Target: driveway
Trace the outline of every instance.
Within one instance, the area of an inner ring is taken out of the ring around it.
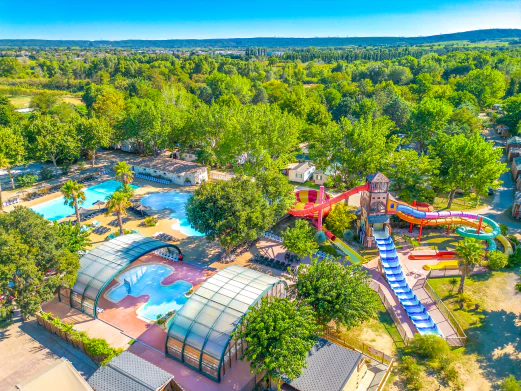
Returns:
[[[85,354],[69,345],[56,336],[37,324],[35,320],[23,323],[19,321],[0,331],[0,391],[4,391],[43,370],[54,362],[63,357],[70,361],[83,377],[87,379],[94,373],[97,367]]]

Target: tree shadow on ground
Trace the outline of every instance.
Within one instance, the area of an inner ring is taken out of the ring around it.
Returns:
[[[478,355],[478,362],[484,373],[484,376],[492,382],[496,382],[510,375],[514,375],[517,378],[521,378],[521,316],[514,313],[501,310],[499,311],[482,311],[483,317],[480,325],[472,326],[466,330],[468,341],[466,347],[466,352],[470,354],[474,353]]]

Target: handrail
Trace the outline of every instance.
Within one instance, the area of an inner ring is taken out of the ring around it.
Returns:
[[[427,280],[425,281],[424,288],[427,293],[436,304],[441,312],[449,322],[455,331],[458,336],[456,337],[444,337],[451,346],[464,346],[466,343],[468,338],[463,329],[454,316],[434,290]]]
[[[377,389],[377,391],[382,391],[385,386],[389,376],[392,370],[394,362],[394,357],[389,364],[385,374]]]

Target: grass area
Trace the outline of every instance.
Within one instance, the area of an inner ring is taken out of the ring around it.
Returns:
[[[18,96],[11,96],[9,99],[15,108],[25,108],[29,107],[31,99],[33,95],[22,95]],[[64,95],[61,97],[63,102],[71,103],[76,106],[83,106],[84,104],[80,97],[69,95]]]
[[[510,270],[504,270],[470,276],[466,279],[465,294],[474,302],[479,304],[479,308],[461,308],[456,294],[457,284],[454,288],[451,282],[452,278],[430,279],[430,284],[446,305],[450,309],[468,337],[467,345],[459,350],[464,357],[467,366],[472,366],[472,362],[488,383],[494,383],[511,374],[521,379],[521,294],[515,289],[515,285],[520,279],[518,273]]]
[[[478,202],[478,199],[474,194],[466,195],[458,194],[456,195],[450,208],[447,209],[448,199],[448,194],[441,194],[434,198],[433,206],[435,210],[470,210],[482,208],[486,206],[493,200],[493,196],[481,197]]]

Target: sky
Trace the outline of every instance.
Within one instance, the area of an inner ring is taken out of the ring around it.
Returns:
[[[64,0],[0,0],[0,39],[19,39],[23,38],[52,39],[120,40],[125,39],[187,39],[253,37],[310,37],[421,36],[493,28],[521,28],[521,0],[497,0],[493,1],[473,0],[417,0],[413,1],[397,0],[167,0],[95,0],[84,1]]]

